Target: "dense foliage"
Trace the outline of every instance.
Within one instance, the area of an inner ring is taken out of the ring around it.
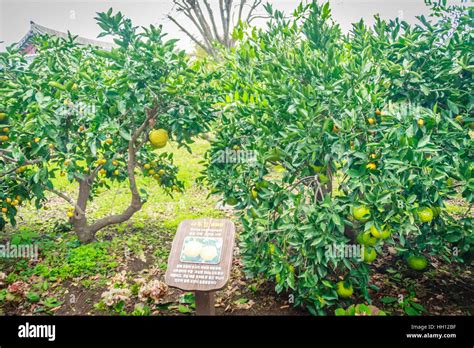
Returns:
[[[183,186],[176,178],[177,169],[166,149],[155,151],[153,144],[164,147],[169,137],[183,145],[192,142],[192,137],[208,129],[208,123],[212,116],[210,110],[200,63],[191,63],[184,51],[175,50],[175,40],[166,41],[160,27],[137,28],[119,12],[114,15],[111,10],[106,13],[98,13],[97,22],[103,30],[102,36],[110,35],[114,37],[115,49],[107,50],[77,44],[74,37],[63,39],[41,36],[36,41],[37,53],[31,62],[13,47],[0,55],[0,166],[0,205],[2,209],[0,229],[8,222],[14,223],[19,208],[24,202],[33,201],[38,209],[46,203],[45,191],[50,191],[65,199],[71,207],[68,214],[81,241],[91,241],[97,231],[106,226],[125,221],[141,208],[147,198],[146,191],[137,187],[135,176],[136,168],[140,168],[145,175],[154,176],[159,184],[169,192],[182,190]],[[121,214],[105,218],[89,224],[86,215],[87,203],[114,181],[121,182],[128,181],[132,195],[130,206]],[[51,179],[62,175],[71,183],[80,184],[76,200],[55,188]],[[148,142],[148,131],[155,127],[156,140]]]
[[[446,211],[446,203],[455,198],[469,205],[473,203],[472,154],[473,56],[473,9],[434,5],[430,20],[420,16],[418,25],[411,25],[398,19],[388,22],[378,18],[371,29],[361,21],[346,36],[332,20],[328,4],[321,6],[313,3],[306,6],[301,5],[289,21],[267,4],[271,20],[265,30],[241,28],[233,34],[243,42],[226,56],[222,65],[222,97],[219,104],[222,113],[208,157],[207,176],[215,193],[224,193],[226,202],[242,210],[241,249],[248,274],[274,280],[278,292],[286,290],[295,295],[297,304],[304,304],[313,313],[324,313],[326,308],[343,298],[358,297],[369,300],[369,264],[390,245],[416,269],[427,267],[423,255],[441,254],[449,261],[462,261],[461,256],[472,248],[472,216],[468,212],[457,219]],[[340,257],[331,247],[363,245],[357,257]],[[249,153],[256,155],[250,162]],[[223,153],[234,155],[226,159]]]

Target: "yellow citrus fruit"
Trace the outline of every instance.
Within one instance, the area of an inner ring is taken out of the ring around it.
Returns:
[[[102,175],[104,175],[108,172],[104,169],[102,169],[98,172]]]
[[[370,231],[371,235],[375,238],[380,239],[384,239],[389,237],[391,233],[389,228],[383,228],[382,230],[378,230],[375,226],[371,226]]]
[[[7,204],[10,204],[12,201],[12,199],[8,197],[9,198],[5,198],[7,199],[5,200]]]
[[[37,143],[38,143],[42,140],[41,139],[37,137],[38,138],[34,138],[34,142]]]
[[[161,148],[165,147],[169,139],[169,137],[168,132],[164,129],[157,129],[159,130],[154,130],[149,134],[149,138],[150,142],[154,148]]]
[[[117,174],[118,176],[120,172],[119,171],[119,170],[116,170],[112,173],[117,176]]]
[[[388,227],[384,229],[381,234],[381,239],[388,239],[386,238],[390,237],[391,233],[390,227],[389,229]]]
[[[420,126],[420,127],[424,125],[424,123],[425,123],[423,119],[419,119],[417,122],[418,126]]]
[[[3,121],[7,116],[7,114],[5,113],[0,113],[0,121]]]
[[[369,209],[364,205],[359,205],[361,206],[354,207],[353,210],[353,217],[357,220],[363,222],[365,222],[369,220],[371,214]]]
[[[234,197],[231,197],[227,199],[226,202],[227,205],[233,206],[238,204],[238,200]]]
[[[368,120],[367,120],[370,125],[376,124],[374,123],[376,122],[374,118],[368,118]]]
[[[455,120],[460,123],[464,122],[463,121],[463,117],[460,115],[459,115],[455,117]]]
[[[375,246],[377,242],[377,238],[374,238],[369,231],[367,231],[360,233],[357,237],[357,241],[361,244],[365,246]]]
[[[319,174],[319,180],[321,184],[321,185],[325,185],[329,183],[330,181],[330,180],[328,176],[324,174]]]
[[[3,206],[2,211],[3,213],[7,213],[8,211],[8,209],[4,207]]]
[[[375,170],[377,166],[375,165],[377,164],[370,162],[372,163],[368,163],[366,166],[367,169],[371,170]]]
[[[274,254],[275,250],[275,245],[271,243],[269,245],[269,252],[270,254]]]
[[[407,258],[407,262],[409,267],[414,270],[420,271],[424,270],[427,266],[428,263],[426,258],[423,256],[416,256],[414,255]]]
[[[426,223],[426,222],[430,222],[433,218],[433,212],[430,208],[426,207],[425,207],[418,210],[418,216],[421,222]]]
[[[149,169],[149,175],[154,175],[155,174],[155,170],[151,169],[150,171]]]
[[[160,175],[164,175],[165,174],[165,170],[163,169],[162,169],[158,171],[159,176]]]
[[[377,108],[375,112],[376,115],[381,115],[382,113],[382,111],[381,110]]]
[[[68,217],[70,218],[74,217],[74,212],[70,211],[68,211],[67,214]]]
[[[150,164],[145,164],[144,167],[144,169],[149,170],[151,168]]]
[[[319,165],[310,165],[310,166],[313,170],[315,173],[319,173],[323,171],[322,170],[325,168],[323,166]]]
[[[4,129],[3,127],[3,132],[6,133],[10,132],[9,131],[9,128],[5,127]]]
[[[109,138],[104,141],[109,145],[113,144],[113,139]]]
[[[368,248],[364,248],[364,253],[363,258],[364,262],[369,263],[373,262],[376,259],[377,255],[377,254],[374,248],[372,248],[366,247]]]
[[[345,286],[343,281],[341,281],[336,284],[336,290],[338,295],[343,298],[348,298],[352,296],[353,294],[353,288],[351,284],[349,287],[347,287]]]
[[[113,166],[118,166],[119,165],[118,161],[115,160],[112,162]]]
[[[252,218],[256,219],[257,217],[258,219],[258,214],[256,210],[252,207],[250,210],[250,211]]]
[[[5,135],[6,136],[0,136],[0,141],[4,141],[4,142],[9,140],[9,137]]]

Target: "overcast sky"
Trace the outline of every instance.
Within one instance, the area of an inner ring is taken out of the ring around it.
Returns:
[[[69,30],[74,34],[93,39],[97,37],[100,29],[95,23],[94,17],[96,12],[105,11],[111,7],[120,11],[133,20],[135,25],[142,26],[153,24],[162,24],[170,37],[180,39],[180,46],[189,51],[193,49],[191,41],[172,23],[165,16],[172,11],[172,0],[116,0],[112,1],[96,0],[69,1],[65,0],[0,0],[0,40],[5,42],[0,44],[0,50],[3,50],[5,46],[17,42],[28,32],[31,21],[50,28],[65,32]],[[349,30],[352,23],[362,18],[372,23],[373,15],[378,13],[384,18],[393,18],[400,16],[410,22],[414,22],[417,15],[429,13],[428,12],[423,0],[330,0],[334,18],[341,24],[344,30]],[[300,1],[296,0],[269,0],[275,7],[289,14],[293,11]],[[218,4],[218,0],[210,0],[211,3]],[[189,23],[184,22],[186,27],[191,28]],[[462,1],[452,0],[451,3]],[[262,25],[261,21],[255,25]]]

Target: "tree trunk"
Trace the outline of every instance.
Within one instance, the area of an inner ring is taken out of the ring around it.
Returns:
[[[128,158],[127,169],[129,182],[129,186],[132,196],[129,206],[120,214],[106,216],[91,224],[88,223],[86,215],[87,203],[90,196],[92,185],[102,166],[99,165],[90,175],[78,180],[79,184],[79,195],[75,206],[74,215],[70,220],[73,226],[77,236],[80,242],[86,244],[95,241],[95,236],[98,231],[108,226],[118,224],[127,221],[137,212],[142,208],[143,203],[139,193],[134,172],[136,165],[136,153],[143,144],[143,142],[138,145],[135,144],[149,124],[150,125],[157,114],[158,104],[156,104],[153,109],[147,109],[147,117],[140,127],[134,132],[129,142],[128,151]]]
[[[75,231],[78,238],[81,243],[86,244],[95,241],[95,234],[92,230],[88,225],[86,215],[87,204],[89,197],[91,189],[91,181],[95,177],[94,173],[87,177],[83,180],[79,180],[79,193],[74,214],[74,216],[71,220]]]

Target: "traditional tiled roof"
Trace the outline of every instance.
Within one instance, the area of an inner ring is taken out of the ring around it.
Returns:
[[[18,46],[21,49],[27,49],[30,43],[31,38],[35,35],[39,34],[40,35],[46,34],[62,38],[67,38],[69,34],[45,27],[30,21],[30,29],[26,35],[19,41]],[[112,43],[89,39],[81,37],[77,37],[76,40],[79,44],[97,46],[106,49],[110,49],[116,46]]]

